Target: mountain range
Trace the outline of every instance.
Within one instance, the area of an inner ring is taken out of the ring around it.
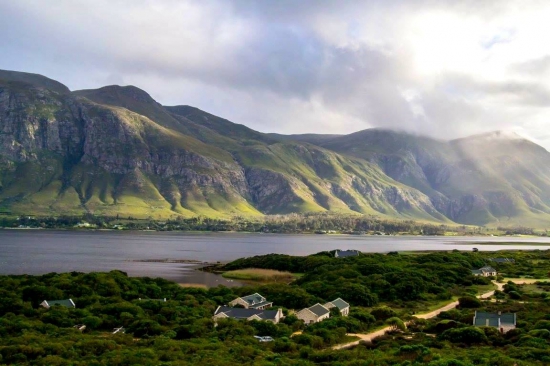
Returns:
[[[303,135],[264,134],[190,106],[164,106],[155,101],[148,93],[134,86],[108,86],[97,89],[73,91],[57,81],[35,74],[0,70],[0,213],[50,215],[91,213],[99,215],[160,219],[197,216],[222,217],[317,212],[376,215],[381,218],[409,219],[428,222],[510,226],[520,225],[543,228],[550,224],[550,153],[540,146],[517,135],[500,131],[448,141],[383,129],[369,129],[346,135],[307,134]]]

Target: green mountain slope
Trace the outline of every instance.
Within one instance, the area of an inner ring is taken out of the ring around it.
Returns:
[[[377,165],[389,176],[402,183],[415,188],[428,195],[436,208],[447,217],[456,222],[470,224],[521,225],[545,227],[550,223],[549,197],[550,191],[550,154],[543,148],[517,135],[498,132],[484,134],[447,142],[400,132],[376,129],[371,129],[348,135],[329,138],[314,138],[318,145],[341,153],[370,161]],[[300,140],[311,141],[311,137],[298,136]]]
[[[430,220],[446,220],[446,218],[436,211],[425,197],[417,192],[409,193],[409,188],[398,184],[382,174],[377,167],[361,162],[362,166],[353,168],[357,175],[347,173],[343,167],[348,168],[359,163],[343,157],[334,158],[336,154],[314,146],[302,144],[298,146],[294,143],[278,143],[276,139],[189,106],[162,107],[146,93],[134,87],[122,87],[112,86],[95,90],[79,91],[73,93],[85,97],[98,103],[120,106],[149,117],[165,126],[173,128],[213,146],[222,148],[229,152],[244,169],[249,185],[250,197],[258,209],[267,213],[315,212],[330,211],[350,213],[354,212]],[[364,187],[367,181],[375,182],[384,189],[376,193],[366,193],[374,187]],[[388,204],[386,194],[394,200],[394,195],[399,196],[406,191],[405,197],[400,203],[398,198],[393,202]],[[319,170],[323,165],[335,173],[329,177]],[[361,179],[365,182],[357,184],[361,193],[348,182]],[[296,155],[298,150],[306,153]]]
[[[163,107],[144,91],[133,86],[109,86],[98,89],[70,92],[61,84],[39,75],[0,71],[0,212],[48,215],[65,213],[78,214],[87,212],[96,214],[160,218],[201,215],[213,217],[247,216],[328,211],[437,222],[455,222],[473,224],[521,224],[543,227],[550,222],[550,175],[547,150],[525,140],[494,134],[447,142],[392,131],[373,129],[346,135],[292,135],[263,134],[190,106]]]

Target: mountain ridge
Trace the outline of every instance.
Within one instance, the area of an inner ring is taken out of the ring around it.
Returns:
[[[0,210],[16,213],[58,214],[63,213],[86,213],[158,218],[201,215],[220,217],[316,212],[376,215],[385,218],[408,219],[434,222],[485,225],[529,225],[541,227],[550,223],[550,184],[549,153],[543,148],[525,139],[510,138],[504,133],[445,141],[383,129],[369,129],[346,135],[294,135],[264,134],[190,106],[162,106],[146,92],[134,86],[107,86],[103,88],[64,92],[47,78],[21,73],[0,72],[9,80],[0,79],[0,159]]]

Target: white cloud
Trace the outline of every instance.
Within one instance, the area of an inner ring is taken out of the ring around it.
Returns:
[[[258,130],[286,133],[346,133],[370,127],[398,128],[443,138],[455,137],[498,129],[514,130],[550,148],[550,137],[546,132],[550,115],[550,44],[543,39],[550,31],[550,4],[536,1],[380,1],[299,1],[281,0],[273,2],[235,0],[231,1],[63,0],[48,3],[38,0],[0,1],[1,68],[41,73],[66,83],[72,89],[89,88],[115,83],[133,84],[144,89],[163,104],[190,104]]]

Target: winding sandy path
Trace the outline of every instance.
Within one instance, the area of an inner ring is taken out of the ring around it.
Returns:
[[[370,341],[375,338],[383,335],[392,328],[390,327],[386,327],[384,328],[370,333],[364,334],[346,334],[349,336],[353,336],[361,338],[356,341],[351,342],[338,345],[331,347],[335,350],[347,348],[352,347],[358,345],[362,341]],[[454,308],[458,305],[458,301],[454,301],[442,307],[428,313],[421,314],[415,315],[416,318],[427,319],[435,317],[442,312],[450,310]],[[480,295],[476,297],[483,299],[488,298],[494,295],[495,290],[493,290]],[[494,281],[492,282],[496,285],[498,290],[502,290],[504,285]]]

